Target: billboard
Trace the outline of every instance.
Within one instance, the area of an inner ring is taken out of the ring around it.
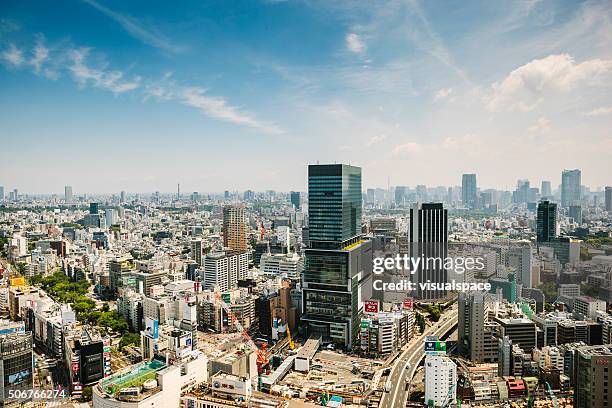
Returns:
[[[427,341],[426,339],[425,344],[425,354],[428,355],[446,355],[446,343],[447,342],[435,340],[437,341]]]
[[[159,325],[157,320],[147,317],[145,320],[145,332],[146,336],[153,339],[157,339],[159,336]]]
[[[405,298],[403,302],[403,308],[406,309],[413,309],[414,304],[413,299],[414,298],[409,297],[407,298]]]
[[[378,313],[379,308],[379,304],[378,301],[374,300],[368,300],[370,301],[366,301],[364,307],[364,311],[367,313]]]

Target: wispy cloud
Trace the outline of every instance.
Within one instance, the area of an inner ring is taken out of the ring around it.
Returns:
[[[383,134],[379,135],[376,135],[371,138],[366,144],[367,147],[370,147],[383,141],[387,139],[387,136]]]
[[[347,34],[345,39],[347,47],[351,52],[358,54],[364,53],[366,50],[366,46],[365,44],[358,34],[354,33]]]
[[[146,44],[171,53],[181,53],[186,51],[186,47],[175,44],[159,34],[150,29],[145,28],[139,21],[129,16],[112,10],[104,6],[93,0],[82,0],[86,3],[90,5],[119,24],[128,34]]]
[[[136,77],[132,80],[124,80],[124,76],[123,72],[115,70],[109,70],[99,69],[88,66],[86,60],[90,50],[84,48],[70,50],[70,57],[71,63],[68,68],[77,82],[82,86],[91,84],[95,87],[107,90],[117,94],[133,90],[139,87],[140,78]]]
[[[586,116],[592,116],[594,117],[599,116],[603,116],[612,114],[612,106],[608,106],[604,107],[600,107],[585,113]]]
[[[89,86],[118,94],[139,91],[144,102],[151,99],[161,102],[171,101],[195,108],[210,118],[250,128],[263,133],[272,134],[280,134],[284,133],[283,129],[272,123],[261,120],[251,113],[230,104],[225,97],[212,95],[204,87],[181,84],[176,81],[171,73],[167,73],[158,80],[144,80],[141,76],[134,74],[130,75],[121,70],[109,69],[107,63],[94,63],[90,61],[91,48],[68,46],[53,49],[53,53],[44,43],[44,38],[39,35],[34,46],[29,49],[21,49],[13,44],[0,53],[0,60],[10,68],[28,68],[38,75],[42,75],[50,79],[56,79],[62,71],[68,73],[81,88]],[[32,55],[28,60],[23,55]]]
[[[9,65],[17,68],[19,67],[24,63],[23,51],[13,44],[11,44],[8,49],[2,52],[1,56],[2,60]]]
[[[179,100],[184,104],[198,109],[209,116],[220,120],[245,126],[260,130],[266,133],[275,134],[284,133],[281,129],[275,125],[263,122],[257,119],[253,115],[241,111],[237,108],[228,104],[224,98],[215,96],[211,96],[207,94],[205,89],[198,87],[188,87],[181,90],[178,95]]]
[[[36,73],[40,73],[42,64],[49,59],[49,49],[44,45],[43,40],[39,38],[34,48],[32,57],[29,62],[33,66]]]

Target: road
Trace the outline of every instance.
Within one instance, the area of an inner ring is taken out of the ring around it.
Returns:
[[[406,389],[406,378],[412,379],[420,361],[424,358],[424,341],[426,336],[442,336],[457,324],[457,306],[455,303],[451,308],[441,315],[440,320],[434,326],[426,328],[423,334],[404,351],[403,351],[395,362],[388,377],[391,381],[391,388],[389,392],[384,392],[378,408],[385,408],[404,407],[408,396]],[[411,364],[408,369],[405,368],[407,363]]]

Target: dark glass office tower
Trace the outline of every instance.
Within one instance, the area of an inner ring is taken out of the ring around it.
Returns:
[[[290,194],[290,199],[291,203],[297,211],[298,210],[299,210],[301,205],[300,202],[300,192],[296,192],[292,191]]]
[[[421,257],[422,261],[418,269],[413,274],[414,281],[417,285],[416,298],[425,300],[445,298],[447,294],[445,290],[431,290],[422,288],[420,284],[425,283],[445,284],[448,279],[448,271],[443,267],[448,251],[448,217],[447,212],[442,203],[417,203],[410,210],[410,222],[409,235],[411,258]]]
[[[537,237],[537,242],[548,242],[553,241],[556,237],[557,211],[557,204],[546,201],[542,201],[538,204],[537,211],[536,231]]]
[[[325,247],[325,243],[340,243],[348,240],[360,234],[361,208],[361,168],[340,164],[331,165],[310,165],[308,173],[308,192],[309,236],[311,241],[318,241]]]
[[[463,174],[462,179],[462,201],[464,205],[471,209],[475,208],[477,205],[477,187],[476,174]]]
[[[309,334],[320,334],[326,340],[351,349],[358,334],[361,309],[360,293],[367,280],[371,278],[372,264],[372,251],[371,242],[363,239],[361,235],[361,168],[339,164],[331,165],[310,165],[308,172],[308,184],[309,242],[305,254],[305,266],[303,276],[303,313],[302,321],[306,323]]]

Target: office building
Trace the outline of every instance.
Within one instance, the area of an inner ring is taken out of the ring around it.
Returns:
[[[195,261],[197,265],[201,266],[202,264],[203,246],[203,241],[200,239],[193,239],[191,242],[191,258]]]
[[[537,209],[536,232],[538,242],[548,242],[553,240],[556,238],[557,222],[557,204],[547,201],[541,201],[538,205]]]
[[[449,358],[445,356],[427,356],[425,359],[425,403],[427,406],[440,407],[448,406],[456,401],[457,367],[455,363]]]
[[[73,199],[73,195],[72,186],[65,186],[65,202],[68,203],[72,203]]]
[[[542,199],[543,198],[548,198],[552,197],[551,181],[542,181],[541,186],[541,191],[540,191]]]
[[[204,258],[203,283],[203,289],[213,290],[216,288],[222,292],[236,288],[239,280],[243,280],[247,278],[248,268],[248,255],[246,252],[227,251],[223,252],[214,252],[210,253]]]
[[[290,201],[293,206],[296,210],[299,210],[301,206],[301,200],[300,202],[301,197],[300,196],[300,192],[296,192],[292,191],[290,194]]]
[[[33,344],[31,332],[25,332],[17,331],[8,334],[0,335],[0,398],[3,400],[8,399],[9,395],[8,390],[16,390],[27,391],[33,389]]]
[[[423,261],[412,276],[417,285],[416,294],[417,299],[438,299],[446,297],[446,289],[423,289],[420,284],[430,283],[444,285],[448,278],[448,273],[443,263],[447,256],[448,242],[448,217],[447,212],[442,203],[416,203],[410,210],[410,218],[409,237],[411,256],[415,258],[422,257]],[[434,258],[438,261],[430,262],[424,262],[429,258]]]
[[[573,170],[565,170],[562,172],[561,195],[561,204],[563,208],[567,208],[573,204],[579,203],[581,198],[581,171],[577,169]]]
[[[480,292],[460,292],[458,300],[458,341],[457,346],[459,354],[470,360],[481,363],[497,361],[497,354],[496,325],[488,321],[487,317],[489,309],[489,296]]]
[[[125,203],[126,201],[126,193],[125,191],[121,191],[120,194],[120,201],[121,203]]]
[[[499,331],[500,337],[508,336],[513,344],[517,345],[528,354],[537,346],[536,337],[536,326],[533,321],[525,318],[503,318],[495,317],[493,320],[499,324]]]
[[[568,214],[571,219],[573,219],[574,223],[578,224],[582,224],[582,209],[580,205],[570,205]]]
[[[598,312],[606,312],[606,302],[603,300],[596,299],[589,296],[578,296],[574,298],[573,307],[573,313],[580,313],[587,318],[596,319]]]
[[[99,214],[99,204],[96,202],[91,202],[89,206],[89,214],[91,215],[95,215]]]
[[[476,174],[463,174],[462,179],[462,199],[463,205],[469,208],[475,208],[477,204],[477,187]]]
[[[4,186],[0,186],[0,201],[3,201],[5,197],[5,195]]]
[[[608,212],[612,212],[612,187],[608,185],[605,189],[605,210]],[[0,195],[0,199],[2,197],[1,193]]]
[[[247,251],[246,221],[244,205],[228,205],[223,208],[223,231],[224,247],[228,248],[235,251]]]
[[[408,187],[404,186],[396,186],[395,191],[395,204],[399,206],[400,205],[404,205],[408,195]]]
[[[361,237],[361,168],[340,164],[330,165],[310,165],[308,169],[308,194],[309,234],[308,247],[305,251],[305,259],[302,302],[303,306],[303,321],[307,324],[308,332],[320,334],[324,339],[349,348],[355,343],[358,335],[361,304],[360,292],[369,286],[364,284],[371,277],[372,261],[372,249],[371,242]]]
[[[607,407],[612,399],[609,383],[612,372],[612,349],[608,346],[584,346],[578,348],[577,358],[576,379],[576,390],[575,407],[580,408]]]

